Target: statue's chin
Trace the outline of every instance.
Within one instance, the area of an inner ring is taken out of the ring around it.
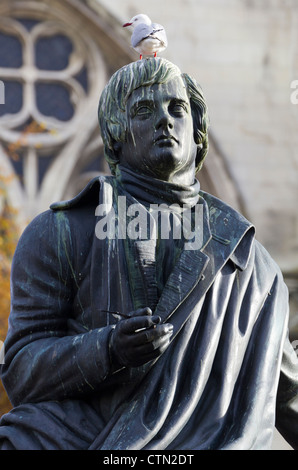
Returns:
[[[171,178],[171,176],[180,170],[186,165],[186,161],[182,160],[181,155],[179,157],[173,153],[168,151],[163,152],[158,154],[151,158],[146,167],[150,172],[151,176],[156,177],[154,178],[161,179],[167,181]]]

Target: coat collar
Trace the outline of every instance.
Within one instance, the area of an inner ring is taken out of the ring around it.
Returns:
[[[155,313],[160,315],[164,321],[174,312],[196,287],[197,301],[212,284],[217,274],[229,259],[239,270],[244,270],[248,263],[255,232],[253,225],[240,214],[222,201],[211,195],[201,191],[199,203],[203,205],[203,243],[199,248],[192,250],[183,250],[167,281],[160,299],[157,304]],[[99,177],[91,181],[81,193],[71,200],[57,203],[51,205],[51,210],[70,210],[76,207],[92,202],[96,204],[104,199],[105,204],[112,206],[113,177]]]
[[[206,240],[209,241],[210,237],[215,240],[224,245],[235,244],[235,240],[242,237],[243,233],[249,229],[250,236],[242,240],[241,245],[231,253],[230,258],[238,268],[242,270],[246,267],[250,252],[251,245],[254,234],[254,227],[245,217],[219,199],[205,192],[200,191],[200,201],[204,206],[204,247]],[[71,200],[61,201],[51,204],[50,208],[54,211],[70,209],[92,203],[97,204],[101,201],[99,194],[105,183],[111,186],[112,177],[107,177],[102,176],[92,179],[80,193]]]
[[[219,199],[205,192],[201,192],[201,196],[207,205],[209,214],[208,217],[210,230],[213,240],[218,242],[219,245],[230,246],[229,255],[230,260],[234,263],[237,268],[241,270],[245,269],[248,263],[255,234],[255,227],[246,218],[234,209]]]

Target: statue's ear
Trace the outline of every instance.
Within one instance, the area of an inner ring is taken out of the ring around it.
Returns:
[[[203,143],[199,144],[197,147],[196,166],[197,171],[199,171],[202,167],[205,159],[207,155],[209,146],[208,141],[208,135],[207,133]]]
[[[120,142],[114,142],[113,147],[114,152],[115,156],[120,157],[122,148],[122,143]]]
[[[197,147],[197,151],[195,163],[196,168],[198,168],[200,165],[200,163],[202,159],[202,152],[203,146],[202,144],[198,144]]]

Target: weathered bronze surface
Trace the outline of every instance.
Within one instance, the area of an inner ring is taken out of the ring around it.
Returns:
[[[278,428],[293,447],[298,448],[298,361],[287,337],[288,309],[287,290],[278,267],[255,238],[254,226],[235,210],[213,196],[201,191],[194,174],[202,167],[208,148],[208,114],[204,97],[198,84],[167,60],[155,58],[132,63],[121,69],[112,77],[100,99],[99,118],[106,156],[113,176],[95,178],[74,200],[55,203],[50,209],[33,220],[20,239],[13,262],[12,277],[12,302],[2,379],[15,409],[0,419],[0,449],[98,449],[102,450],[159,449],[269,449],[276,418]],[[159,222],[164,212],[168,218],[168,237]]]

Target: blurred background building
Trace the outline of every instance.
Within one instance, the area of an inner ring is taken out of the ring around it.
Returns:
[[[240,211],[256,225],[258,238],[281,267],[289,289],[291,306],[290,329],[292,341],[298,338],[298,106],[294,88],[298,75],[298,4],[295,0],[156,0],[4,0],[0,0],[0,80],[4,83],[5,103],[0,105],[0,174],[13,176],[8,187],[8,201],[17,209],[20,232],[29,221],[55,201],[70,198],[83,188],[88,180],[100,173],[110,173],[103,157],[103,149],[97,121],[97,110],[100,93],[111,74],[125,64],[139,58],[130,46],[130,34],[121,25],[137,13],[146,13],[151,19],[165,26],[169,42],[168,49],[161,54],[198,80],[204,90],[209,106],[211,122],[209,155],[199,177],[202,188],[216,195]]]

